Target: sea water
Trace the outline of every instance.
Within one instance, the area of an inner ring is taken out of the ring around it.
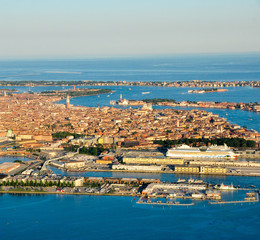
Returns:
[[[103,81],[174,81],[197,80],[227,81],[260,80],[260,53],[256,54],[215,54],[211,55],[207,54],[179,55],[172,56],[128,58],[103,58],[81,59],[67,59],[57,60],[53,59],[47,60],[16,60],[0,61],[0,79],[5,80],[26,80],[30,81],[39,80],[55,81],[64,80],[80,80]]]
[[[157,206],[136,204],[136,200],[132,197],[97,196],[74,195],[0,194],[0,233],[1,239],[62,239],[130,239],[236,239],[258,239],[260,223],[260,203],[251,203],[219,205],[211,205],[206,201],[195,200],[195,206]],[[198,179],[215,184],[232,184],[244,187],[254,185],[260,189],[260,182],[258,177],[234,176],[186,175],[155,173],[93,172],[65,172],[56,168],[50,167],[55,173],[67,176],[122,177],[149,178],[155,178],[165,182],[172,182],[181,178],[187,180],[191,178]],[[243,200],[246,191],[224,191],[221,196],[226,200]],[[13,160],[6,156],[5,160]]]

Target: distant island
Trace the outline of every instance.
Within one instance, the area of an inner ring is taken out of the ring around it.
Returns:
[[[196,90],[198,89],[192,90],[188,90],[188,93],[199,93],[199,94],[203,93],[218,92],[225,92],[229,90],[227,89],[212,88],[205,88],[207,89],[202,89]]]
[[[167,87],[179,87],[202,88],[212,88],[235,87],[260,87],[260,81],[203,81],[199,80],[179,81],[169,81],[165,82],[159,81],[150,81],[146,82],[138,81],[93,81],[87,80],[81,81],[83,80],[77,81],[43,81],[45,80],[37,81],[8,81],[2,80],[0,82],[0,86],[32,86],[30,87],[39,86],[96,86],[144,86]]]
[[[45,96],[49,96],[64,97],[68,96],[73,97],[87,96],[94,95],[110,93],[113,91],[109,89],[86,89],[88,88],[79,89],[73,88],[75,89],[64,90],[60,90],[54,91],[56,90],[48,91],[44,91],[40,93],[40,95]]]
[[[1,93],[6,92],[8,93],[13,92],[17,92],[17,90],[15,89],[8,89],[2,88],[4,89],[0,89],[0,91]]]
[[[134,100],[127,100],[122,98],[122,95],[120,99],[120,100],[116,101],[112,100],[110,102],[111,105],[116,105],[114,104],[120,105],[141,106],[150,107],[150,109],[152,105],[160,106],[181,107],[186,107],[207,108],[228,109],[236,109],[250,111],[256,112],[260,112],[260,105],[258,102],[250,103],[244,103],[222,102],[218,102],[210,101],[212,102],[197,101],[199,102],[193,101],[177,101],[173,99],[166,99],[156,98],[152,99]]]

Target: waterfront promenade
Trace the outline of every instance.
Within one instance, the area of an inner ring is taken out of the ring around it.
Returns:
[[[0,186],[0,194],[23,195],[78,195],[99,196],[122,197],[128,197],[139,198],[137,204],[157,205],[182,206],[192,206],[196,204],[196,201],[204,201],[210,204],[230,204],[255,203],[259,201],[259,189],[245,188],[234,188],[231,184],[231,186],[220,184],[226,188],[218,188],[216,184],[214,187],[211,183],[194,183],[189,182],[183,183],[184,182],[168,183],[153,183],[143,185],[127,184],[104,184],[99,186],[95,184],[82,187],[59,187],[55,186],[49,187],[39,187],[29,186],[25,187],[17,186]],[[232,199],[226,197],[226,191],[231,192],[236,192],[232,198]],[[241,200],[242,195],[239,192],[246,194],[246,198]],[[180,199],[181,202],[177,201],[173,202],[172,199]],[[151,199],[157,199],[156,201]]]

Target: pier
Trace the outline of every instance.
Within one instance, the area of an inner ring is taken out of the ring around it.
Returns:
[[[243,203],[247,203],[258,202],[258,200],[243,200],[239,201],[227,201],[213,202],[209,202],[209,204],[232,204]]]
[[[166,206],[164,205],[171,206],[191,206],[195,204],[193,203],[187,203],[171,202],[163,202],[159,201],[155,202],[147,202],[147,201],[145,202],[139,199],[136,203],[139,204],[155,205],[161,205]]]
[[[251,193],[250,193],[246,193],[250,195],[251,194],[251,196],[247,196],[244,200],[234,201],[223,201],[213,202],[209,202],[209,204],[232,204],[247,203],[259,202],[259,200],[258,193],[256,193],[252,195]]]

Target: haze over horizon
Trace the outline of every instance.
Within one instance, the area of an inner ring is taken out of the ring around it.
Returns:
[[[204,53],[249,53],[260,52],[260,0],[223,0],[207,2],[200,0],[189,1],[171,0],[139,0],[125,1],[113,0],[109,1],[101,0],[97,2],[86,0],[54,0],[39,1],[25,0],[0,0],[0,58],[67,58],[109,56],[117,56],[160,55]]]

